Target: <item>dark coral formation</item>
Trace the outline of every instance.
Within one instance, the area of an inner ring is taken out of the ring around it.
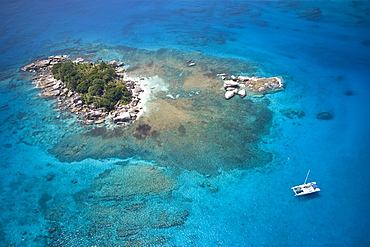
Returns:
[[[347,96],[353,96],[354,94],[354,92],[350,90],[348,90],[343,93]]]
[[[297,119],[301,118],[305,116],[305,112],[303,110],[291,108],[285,108],[287,109],[283,109],[279,111],[281,114],[288,118],[293,119]]]
[[[316,117],[317,119],[324,120],[331,120],[333,119],[333,115],[331,113],[327,112],[321,112],[317,114]]]

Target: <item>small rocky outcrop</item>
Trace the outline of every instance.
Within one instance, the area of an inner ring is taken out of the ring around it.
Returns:
[[[225,92],[225,99],[229,99],[233,97],[237,91],[238,90],[233,89],[235,90],[229,90]]]
[[[324,120],[331,120],[333,119],[333,115],[331,113],[327,112],[321,112],[317,114],[316,117],[317,119]]]
[[[107,64],[112,65],[115,67],[120,67],[126,65],[122,62],[116,61],[117,60],[113,60],[111,61]]]
[[[228,78],[226,73],[217,74],[217,76],[221,78],[224,82],[223,87],[225,91],[225,98],[228,99],[232,98],[236,93],[242,98],[248,94],[253,97],[263,97],[265,94],[283,90],[283,82],[280,77],[276,77],[266,78],[258,77],[236,76],[232,75]]]
[[[239,96],[242,97],[242,98],[246,96],[246,90],[244,89],[240,89],[242,90],[238,91]]]
[[[196,63],[192,60],[188,60],[187,62],[187,66],[190,67],[196,66]]]
[[[21,68],[24,71],[34,72],[38,72],[43,71],[50,70],[53,65],[57,63],[65,61],[69,59],[69,56],[65,55],[60,55],[56,56],[51,56],[47,58],[49,59],[39,60],[34,63],[32,63]]]
[[[129,112],[125,112],[121,113],[117,116],[113,118],[114,123],[120,123],[118,122],[122,123],[129,122],[131,120],[131,116]]]

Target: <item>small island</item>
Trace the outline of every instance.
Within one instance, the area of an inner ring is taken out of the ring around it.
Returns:
[[[81,57],[73,61],[66,55],[61,55],[57,56],[51,56],[47,59],[43,60],[39,60],[22,68],[22,71],[37,72],[36,76],[32,78],[37,87],[42,88],[44,92],[39,96],[46,97],[57,97],[59,109],[64,110],[69,110],[79,116],[86,125],[104,123],[107,118],[113,123],[123,125],[128,125],[137,118],[142,109],[138,107],[140,93],[144,91],[135,81],[129,80],[124,80],[124,63],[120,62],[114,60],[108,63],[103,61],[99,63],[85,62]]]

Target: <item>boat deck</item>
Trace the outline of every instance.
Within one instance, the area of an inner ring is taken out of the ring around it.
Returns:
[[[295,196],[299,196],[304,195],[315,193],[320,191],[320,188],[317,187],[316,182],[309,182],[311,183],[306,183],[301,185],[295,186],[291,188],[294,191],[295,195]]]

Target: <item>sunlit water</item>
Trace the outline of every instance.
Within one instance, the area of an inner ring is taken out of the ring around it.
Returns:
[[[1,69],[0,79],[1,193],[1,213],[0,236],[1,246],[330,246],[366,246],[370,244],[366,231],[369,227],[369,135],[369,69],[370,37],[369,32],[370,4],[366,2],[332,1],[120,1],[35,1],[1,1],[0,15]],[[38,59],[57,54],[66,54],[92,61],[117,59],[130,65],[127,76],[146,77],[147,86],[152,88],[144,113],[130,128],[81,125],[73,114],[58,111],[56,101],[38,97],[39,90],[31,84],[32,74],[20,71],[21,67]],[[237,75],[280,76],[285,80],[285,90],[259,98],[223,99],[222,82],[215,74],[224,72]],[[294,197],[290,187],[302,183],[309,168],[311,180],[317,182],[322,192],[302,198]],[[282,113],[288,109],[303,111],[305,116],[289,118]],[[320,120],[315,117],[319,112],[331,112],[333,120]],[[192,58],[198,66],[187,67],[186,62]]]

